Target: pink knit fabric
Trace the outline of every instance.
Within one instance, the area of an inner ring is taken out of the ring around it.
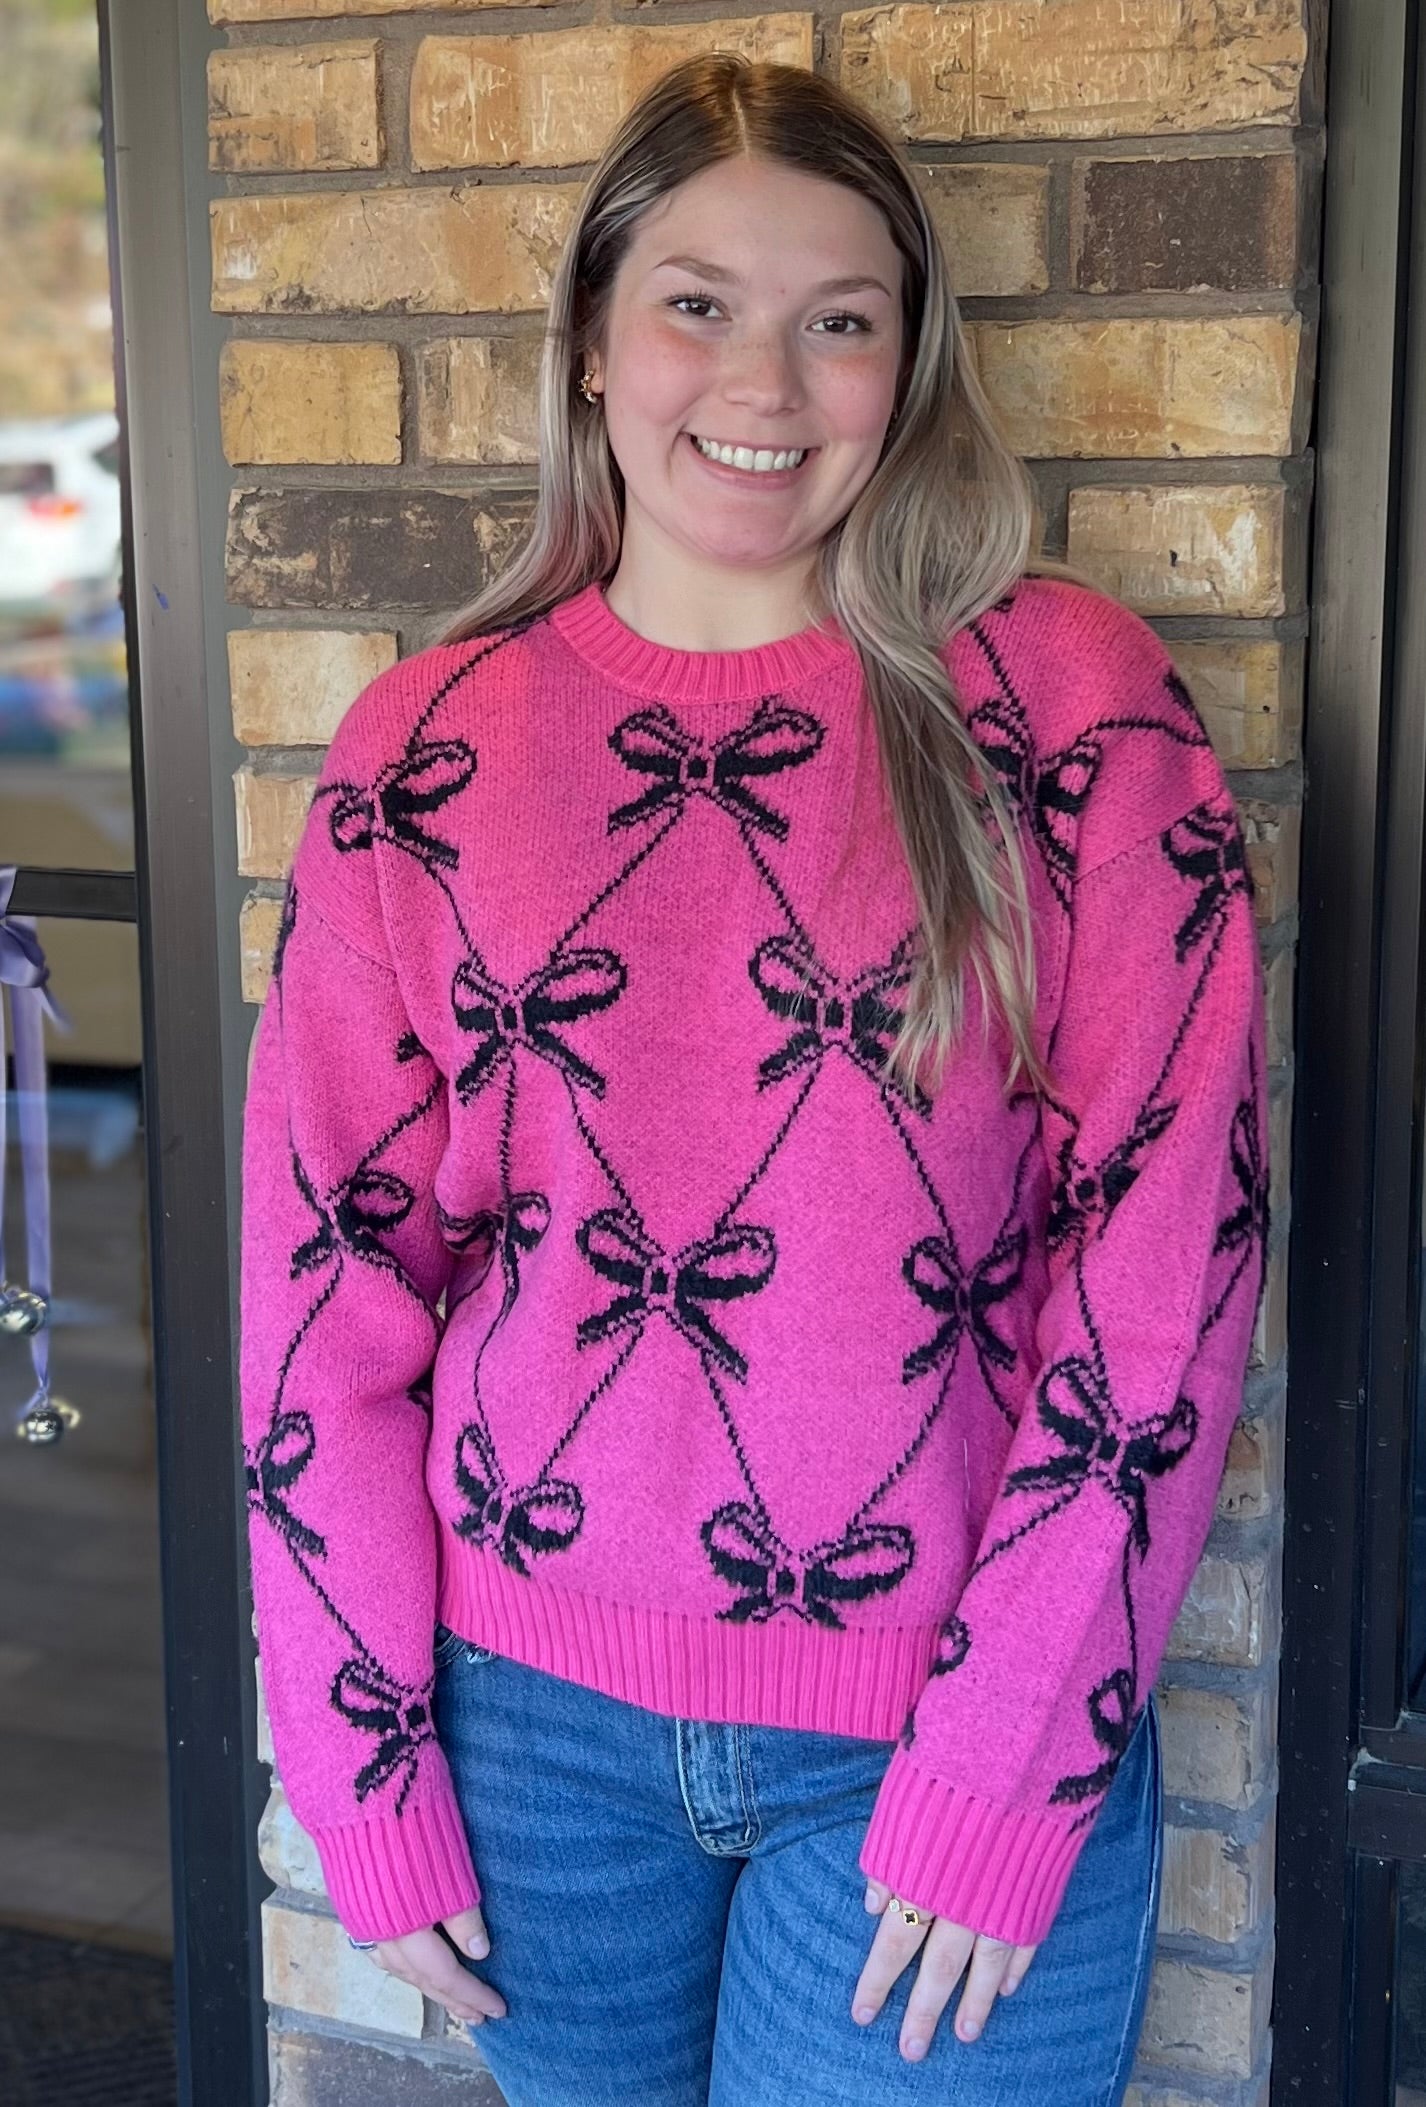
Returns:
[[[1227,785],[1194,706],[1155,633],[1113,599],[1070,583],[1027,578],[946,646],[962,708],[1026,841],[1037,948],[1037,1029],[1057,1079],[1049,1101],[1001,1091],[1009,1039],[968,978],[968,1032],[935,1091],[881,1080],[911,967],[917,915],[855,652],[834,622],[756,650],[684,653],[635,635],[592,584],[536,620],[407,659],[362,693],[332,745],[297,855],[251,1075],[245,1138],[242,1384],[260,1644],[278,1766],[347,1929],[368,1939],[413,1930],[480,1898],[431,1713],[433,1625],[663,1714],[827,1730],[896,1742],[859,1862],[909,1902],[1002,1939],[1042,1940],[1149,1690],[1208,1533],[1249,1352],[1268,1229],[1263,984],[1243,841]]]

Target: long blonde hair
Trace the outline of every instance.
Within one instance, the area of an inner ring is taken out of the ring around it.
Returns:
[[[555,276],[543,343],[539,387],[539,485],[533,525],[521,550],[439,637],[448,644],[536,617],[565,597],[614,573],[621,549],[624,484],[602,418],[576,392],[587,348],[603,347],[616,275],[642,214],[702,169],[736,155],[767,159],[848,186],[880,208],[902,258],[903,356],[893,420],[875,471],[820,549],[813,585],[858,652],[892,806],[916,897],[921,945],[886,1070],[912,1082],[929,1054],[935,1081],[965,1025],[965,965],[977,974],[983,1028],[996,1007],[1012,1040],[1006,1093],[1021,1073],[1036,1091],[1052,1086],[1034,1041],[1035,958],[1021,838],[993,768],[978,768],[979,749],[957,705],[944,656],[946,641],[1029,572],[1080,579],[1071,566],[1031,556],[1035,490],[1025,466],[1000,435],[969,356],[943,250],[901,146],[839,86],[801,67],[713,52],[681,61],[655,81],[615,130],[586,185]],[[971,770],[997,834],[986,826]]]

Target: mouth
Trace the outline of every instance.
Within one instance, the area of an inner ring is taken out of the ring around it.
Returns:
[[[738,459],[727,462],[702,450],[708,443],[689,431],[681,434],[697,462],[714,475],[749,486],[780,487],[791,482],[803,473],[820,449],[737,449]],[[791,463],[784,459],[783,466],[770,465],[759,467],[755,464],[760,460],[776,463],[779,453],[792,456]]]

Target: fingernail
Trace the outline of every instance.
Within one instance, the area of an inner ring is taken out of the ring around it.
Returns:
[[[476,1935],[468,1943],[468,1951],[472,1957],[480,1958],[486,1956],[489,1951],[489,1942],[487,1937]]]
[[[959,2031],[963,2039],[971,2040],[977,2037],[980,2030],[978,2024],[970,2019],[960,2022]]]
[[[872,1888],[868,1886],[864,1894],[864,1909],[870,1913],[876,1913],[878,1906],[877,1899]]]
[[[854,2008],[853,2016],[856,2021],[863,2023],[871,2021],[875,2016],[875,2008],[864,2004]]]
[[[905,2055],[911,2059],[918,2059],[925,2055],[927,2043],[920,2039],[912,2039],[905,2044]]]

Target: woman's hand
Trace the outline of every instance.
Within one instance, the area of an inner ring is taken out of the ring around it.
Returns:
[[[427,1997],[443,2005],[457,2020],[478,2025],[490,2017],[504,2016],[507,2008],[499,1992],[463,1968],[441,1934],[443,1929],[458,1950],[480,1960],[489,1954],[489,1938],[478,1906],[443,1920],[442,1925],[421,1929],[401,1937],[379,1942],[370,1950],[372,1959],[389,1973],[413,1985]]]
[[[878,2014],[888,1992],[917,1951],[925,1948],[908,2002],[900,2041],[901,2054],[912,2061],[926,2055],[935,2026],[969,1962],[969,1976],[956,2015],[956,2033],[962,2041],[973,2041],[983,2028],[997,1994],[1012,1994],[1027,1971],[1037,1946],[1012,1946],[945,1919],[922,1914],[922,1923],[906,1927],[898,1914],[886,1914],[891,1891],[878,1881],[867,1882],[866,1908],[882,1916],[868,1958],[853,1993],[852,2018],[867,2024]]]

